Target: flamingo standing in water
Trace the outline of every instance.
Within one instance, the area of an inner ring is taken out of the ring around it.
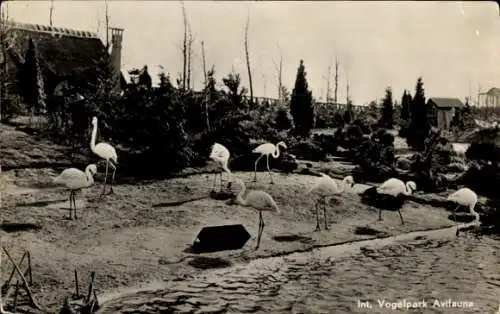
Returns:
[[[319,215],[319,203],[322,202],[324,217],[325,230],[328,230],[326,210],[326,198],[341,194],[348,188],[352,188],[354,185],[354,180],[352,176],[346,176],[340,184],[339,184],[333,179],[329,176],[323,173],[320,173],[321,177],[317,179],[315,185],[310,189],[309,193],[317,194],[319,197],[315,203],[316,212],[317,224],[315,231],[320,230]]]
[[[214,143],[212,147],[212,149],[209,158],[218,163],[220,167],[219,170],[221,190],[222,190],[223,185],[222,184],[222,174],[223,170],[227,172],[228,174],[232,174],[228,167],[228,162],[230,157],[230,153],[228,149],[224,146],[218,143]],[[217,173],[215,173],[214,176],[213,187],[213,191],[215,191],[215,187],[216,183]]]
[[[446,200],[456,203],[457,205],[453,212],[453,216],[457,226],[456,236],[458,236],[460,228],[459,228],[458,223],[456,219],[456,211],[460,206],[464,206],[468,207],[470,212],[476,219],[470,223],[464,224],[461,228],[466,228],[473,225],[477,225],[480,221],[480,217],[478,213],[474,209],[478,199],[477,194],[469,188],[461,188],[455,192],[450,195]]]
[[[72,220],[72,209],[74,209],[74,213],[75,219],[77,219],[76,210],[76,203],[75,196],[76,192],[84,188],[90,187],[94,183],[93,176],[97,172],[97,168],[95,164],[91,164],[86,167],[85,172],[75,168],[70,168],[66,169],[58,176],[53,180],[54,183],[63,185],[70,190],[70,194],[69,201],[70,205],[69,212],[69,219]]]
[[[282,141],[281,141],[275,145],[271,143],[268,143],[262,144],[255,148],[252,152],[253,153],[259,153],[261,154],[257,159],[255,163],[254,178],[254,182],[258,181],[257,180],[257,167],[258,163],[263,156],[266,156],[268,173],[269,173],[271,181],[271,184],[274,184],[269,165],[269,158],[270,154],[275,159],[279,157],[280,153],[279,147],[282,146],[281,147],[285,149],[287,148],[286,144]]]
[[[104,195],[107,181],[108,171],[109,167],[113,168],[112,180],[111,181],[109,194],[114,193],[112,186],[114,182],[117,162],[117,155],[116,151],[114,147],[107,143],[103,142],[96,144],[97,125],[98,123],[97,117],[94,116],[92,119],[93,130],[92,131],[90,147],[92,152],[98,156],[106,161],[106,169],[103,188],[101,195]]]
[[[265,225],[262,214],[263,211],[276,212],[274,213],[280,214],[280,209],[271,195],[264,191],[258,190],[252,190],[248,192],[245,198],[242,198],[246,190],[246,186],[241,179],[234,177],[234,181],[235,181],[241,186],[241,190],[236,198],[236,203],[245,206],[251,207],[259,212],[259,226],[256,250],[259,248],[262,234]],[[228,184],[231,185],[231,182]]]

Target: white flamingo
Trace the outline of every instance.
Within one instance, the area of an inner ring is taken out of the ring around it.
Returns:
[[[317,194],[318,198],[315,203],[316,215],[317,221],[317,225],[315,231],[320,230],[319,217],[319,203],[322,202],[323,208],[324,217],[325,229],[328,230],[327,217],[326,212],[326,208],[327,198],[337,195],[342,194],[348,188],[352,188],[354,185],[354,180],[352,176],[347,176],[342,180],[340,184],[333,179],[329,176],[323,173],[318,173],[322,176],[317,179],[313,187],[309,191],[309,193]]]
[[[115,175],[117,162],[117,154],[115,148],[111,145],[107,143],[103,142],[96,144],[97,125],[98,123],[97,117],[94,116],[92,120],[93,129],[92,131],[90,147],[92,152],[98,156],[106,161],[106,169],[103,188],[101,195],[105,194],[105,191],[108,173],[108,167],[113,168],[112,180],[109,194],[113,194],[113,190],[112,186],[114,182]]]
[[[255,163],[254,174],[254,182],[258,181],[257,180],[257,167],[258,163],[263,156],[266,156],[267,162],[267,168],[270,176],[271,182],[273,185],[273,181],[269,165],[269,158],[270,154],[273,158],[278,158],[280,154],[280,150],[279,148],[280,146],[285,149],[287,148],[286,144],[282,141],[281,141],[275,145],[271,143],[265,143],[260,145],[254,149],[253,149],[252,153],[259,153],[261,154],[257,159]]]
[[[402,180],[394,178],[390,178],[384,182],[378,187],[376,189],[376,193],[383,194],[391,196],[395,198],[400,198],[398,197],[404,196],[411,195],[413,191],[417,189],[415,182],[409,181],[405,184]],[[400,216],[401,221],[404,225],[404,220],[400,209],[403,203],[401,201],[401,206],[396,207]],[[379,220],[382,220],[381,213],[383,209],[379,208]]]
[[[460,206],[464,206],[468,207],[471,214],[475,216],[475,220],[469,223],[463,225],[461,228],[466,228],[473,225],[477,225],[480,221],[480,217],[478,213],[474,209],[478,199],[477,194],[469,188],[462,188],[448,196],[447,200],[456,203],[457,205],[453,212],[454,219],[456,223],[457,227],[456,235],[458,236],[460,228],[459,229],[458,223],[456,219],[456,211]]]
[[[221,189],[222,191],[222,174],[223,170],[227,172],[228,174],[232,174],[228,167],[228,162],[230,157],[230,153],[228,149],[224,146],[218,143],[214,143],[212,147],[212,149],[209,158],[218,163],[220,167],[219,170]],[[217,175],[215,172],[214,177],[213,186],[213,190],[215,190],[216,181]]]
[[[246,190],[246,186],[241,179],[234,177],[234,181],[235,181],[241,186],[241,190],[236,198],[236,203],[244,206],[251,207],[255,209],[259,212],[259,228],[257,241],[256,250],[259,248],[262,234],[265,225],[262,214],[263,211],[274,212],[280,215],[280,210],[278,206],[272,196],[266,192],[261,190],[250,190],[244,199],[243,196]]]
[[[74,213],[75,219],[77,219],[76,210],[76,203],[75,196],[76,192],[84,188],[90,187],[94,182],[93,176],[97,172],[97,168],[95,164],[91,164],[86,167],[85,172],[75,168],[70,168],[66,169],[58,176],[54,179],[54,183],[63,185],[70,190],[70,195],[69,200],[70,206],[69,211],[70,209],[69,219],[72,220],[72,209],[74,209]]]

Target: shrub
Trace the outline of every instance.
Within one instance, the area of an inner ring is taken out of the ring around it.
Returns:
[[[471,160],[479,161],[484,163],[487,162],[497,163],[500,159],[500,148],[493,142],[478,142],[472,143],[469,147],[466,152],[466,157]]]
[[[321,134],[317,134],[313,136],[313,142],[318,146],[322,148],[326,154],[330,154],[332,155],[336,154],[337,150],[337,143],[336,139],[334,135]]]
[[[281,108],[277,110],[276,117],[275,116],[274,125],[275,129],[279,131],[291,129],[293,127],[292,120],[291,116],[289,112],[286,108]]]
[[[315,143],[308,139],[301,139],[295,143],[289,148],[289,152],[293,154],[298,158],[306,160],[315,161],[324,161],[327,159],[326,152],[319,146]]]

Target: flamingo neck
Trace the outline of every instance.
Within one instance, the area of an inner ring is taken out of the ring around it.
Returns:
[[[340,191],[338,192],[342,193],[346,190],[347,186],[346,180],[345,179],[343,180],[342,181],[340,185]]]
[[[90,169],[88,166],[85,171],[86,175],[87,183],[88,181],[89,185],[93,184],[94,182],[93,176],[91,172],[90,173]]]
[[[410,195],[412,192],[412,190],[410,186],[409,187],[409,182],[407,182],[405,186],[406,188],[405,193],[403,194],[408,195]]]
[[[98,124],[94,124],[91,136],[91,141],[90,146],[92,151],[96,150],[95,149],[96,143],[97,125]]]
[[[279,144],[275,146],[275,149],[273,153],[272,152],[272,157],[274,158],[278,158],[280,154],[280,152],[279,148],[280,144]]]
[[[230,174],[231,174],[231,172],[228,167],[228,161],[225,161],[222,165],[223,170]]]
[[[242,205],[247,205],[247,203],[245,199],[243,199],[243,196],[246,190],[246,187],[243,182],[239,181],[237,182],[241,185],[241,190],[238,194],[236,198],[237,202]]]

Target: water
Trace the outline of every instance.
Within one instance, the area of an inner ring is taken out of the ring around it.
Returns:
[[[322,313],[387,313],[389,309],[380,307],[378,301],[395,302],[400,299],[418,300],[424,298],[430,302],[435,299],[442,300],[449,298],[453,300],[475,302],[472,308],[460,309],[460,312],[491,313],[497,308],[496,299],[500,292],[500,277],[496,268],[499,260],[496,254],[492,260],[483,258],[481,269],[475,260],[466,261],[465,254],[472,258],[476,253],[482,255],[491,247],[474,244],[466,245],[453,237],[455,228],[448,228],[429,232],[418,232],[380,240],[371,240],[319,249],[306,253],[296,253],[288,256],[255,260],[247,264],[207,272],[199,277],[178,281],[156,283],[142,291],[132,291],[101,297],[102,313]],[[422,308],[419,313],[458,313],[457,308]],[[371,309],[361,308],[360,304],[370,303]],[[462,276],[452,270],[464,272]],[[453,250],[442,250],[447,247]]]

